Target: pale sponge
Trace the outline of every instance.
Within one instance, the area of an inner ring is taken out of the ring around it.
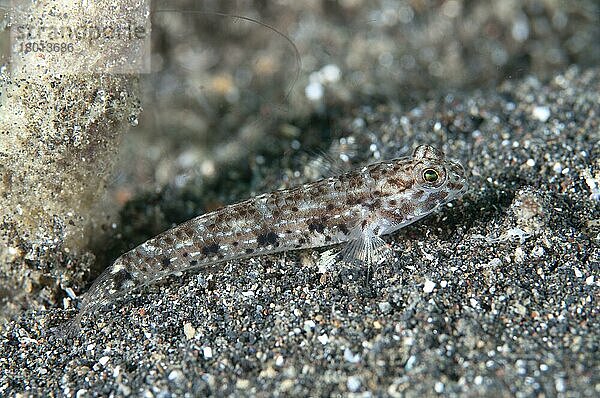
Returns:
[[[88,249],[91,236],[96,236],[107,219],[101,201],[122,136],[137,119],[140,109],[138,93],[138,77],[134,74],[98,74],[90,67],[87,73],[53,73],[41,55],[26,59],[26,64],[12,60],[12,65],[4,66],[0,71],[0,299],[0,319],[17,310],[23,298],[31,298],[34,305],[53,299],[61,278],[71,278],[62,271],[69,265],[70,271],[66,273],[83,272],[89,267],[93,258]],[[96,51],[83,52],[78,56],[83,64],[86,56],[93,57],[96,63],[101,56],[114,57],[109,50],[105,53]],[[31,11],[32,24],[49,10],[43,5]],[[60,11],[61,6],[72,7],[72,1],[52,1],[52,9]],[[118,7],[109,7],[97,7],[97,13],[121,12]],[[65,57],[64,62],[74,63],[73,58]],[[114,51],[123,52],[123,47],[115,46]],[[77,71],[77,65],[66,65],[65,71],[71,66]],[[61,62],[61,57],[55,57],[52,62]],[[78,15],[70,12],[68,18]]]

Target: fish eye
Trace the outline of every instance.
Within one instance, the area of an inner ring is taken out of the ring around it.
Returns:
[[[437,171],[433,169],[429,168],[423,171],[423,180],[429,183],[434,183],[439,180],[439,175]]]

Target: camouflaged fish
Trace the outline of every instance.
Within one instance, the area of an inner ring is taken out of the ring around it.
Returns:
[[[77,325],[83,315],[139,288],[170,274],[191,269],[206,269],[227,261],[287,251],[314,248],[345,243],[345,247],[334,257],[334,261],[356,261],[371,265],[377,258],[385,244],[381,236],[395,231],[422,218],[466,191],[466,181],[464,169],[459,163],[445,158],[444,154],[431,146],[422,145],[416,148],[412,156],[377,163],[333,177],[323,179],[297,187],[264,194],[191,219],[149,240],[119,257],[94,283],[90,290],[83,296],[81,310],[70,326]]]

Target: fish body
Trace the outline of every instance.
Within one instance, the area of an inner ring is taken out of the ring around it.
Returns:
[[[380,238],[420,219],[463,193],[466,188],[465,171],[459,163],[445,158],[444,154],[431,146],[422,145],[416,148],[412,156],[376,163],[333,177],[326,178],[289,189],[280,190],[258,196],[191,219],[147,241],[119,257],[95,282],[83,297],[81,309],[76,319],[77,324],[82,315],[174,272],[212,267],[227,261],[286,251],[315,248],[343,243],[347,243],[336,259],[357,260],[371,264],[383,242]]]

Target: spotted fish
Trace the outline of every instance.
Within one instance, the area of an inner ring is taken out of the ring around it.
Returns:
[[[91,288],[82,298],[82,307],[70,326],[77,325],[83,315],[139,288],[175,272],[198,268],[207,269],[227,261],[287,251],[313,248],[346,243],[334,260],[358,261],[370,265],[385,246],[381,236],[395,231],[422,218],[463,193],[467,187],[464,169],[458,162],[446,159],[443,153],[431,146],[423,145],[416,148],[412,156],[376,163],[336,176],[295,187],[261,195],[194,218],[158,235],[119,257],[93,284]]]

